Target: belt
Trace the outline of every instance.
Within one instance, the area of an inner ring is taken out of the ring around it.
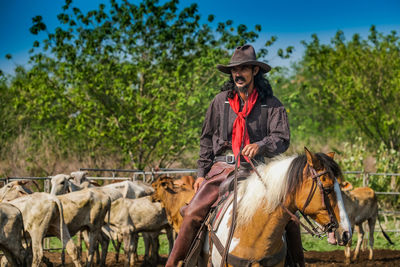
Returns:
[[[235,164],[235,159],[234,155],[220,155],[222,156],[217,156],[214,158],[214,162],[225,162],[229,164]],[[256,156],[255,158],[254,156],[255,164],[256,166],[257,164],[255,163],[260,162],[264,162],[264,158],[261,156]],[[246,162],[244,158],[241,158],[241,163],[242,167],[244,165],[248,166],[247,165],[251,166],[250,165],[248,162]]]

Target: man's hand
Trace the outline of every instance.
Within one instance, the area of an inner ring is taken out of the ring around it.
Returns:
[[[203,177],[198,177],[195,182],[193,186],[196,194],[196,192],[197,192],[200,186],[205,180],[205,178]]]
[[[252,158],[257,155],[259,148],[259,146],[257,144],[253,143],[254,144],[249,144],[244,147],[242,151],[242,155],[247,157]]]

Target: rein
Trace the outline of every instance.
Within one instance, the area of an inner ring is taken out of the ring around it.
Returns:
[[[237,177],[238,171],[238,162],[244,146],[245,138],[245,134],[247,130],[247,120],[248,114],[245,118],[245,126],[243,130],[241,145],[239,152],[236,156],[235,161],[234,187],[234,191],[233,189],[234,194],[232,206],[232,219],[228,237],[224,248],[223,251],[220,265],[222,266],[226,266],[227,261],[228,263],[229,248],[233,237],[237,219],[237,185],[238,181]],[[247,113],[248,103],[246,98],[244,108],[246,108],[246,112],[244,113]],[[246,95],[248,99],[248,92],[246,92]],[[250,161],[251,163],[251,158]]]

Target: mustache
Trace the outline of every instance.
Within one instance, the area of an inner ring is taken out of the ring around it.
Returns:
[[[236,77],[235,78],[235,82],[244,81],[245,81],[245,78],[242,76],[238,76]]]

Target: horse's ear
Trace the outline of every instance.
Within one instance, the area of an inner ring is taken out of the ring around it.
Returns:
[[[328,152],[326,155],[330,157],[332,159],[334,159],[335,152]]]
[[[312,167],[314,166],[315,161],[315,157],[313,153],[309,151],[305,146],[304,148],[307,159],[307,163]]]

